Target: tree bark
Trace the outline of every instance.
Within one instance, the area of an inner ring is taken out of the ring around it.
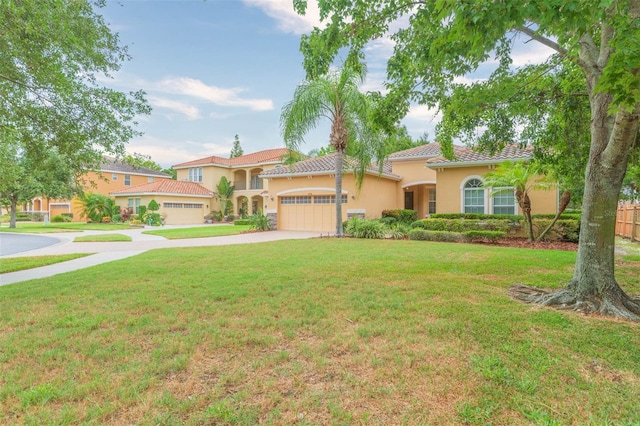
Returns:
[[[344,233],[343,231],[342,216],[342,175],[344,156],[343,151],[337,150],[335,156],[336,165],[335,172],[335,191],[336,203],[336,237],[342,237]]]

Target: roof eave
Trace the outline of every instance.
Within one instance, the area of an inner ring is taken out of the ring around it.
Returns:
[[[519,157],[521,158],[495,159],[488,160],[468,161],[456,161],[450,162],[430,163],[426,163],[424,167],[433,169],[440,168],[449,168],[460,167],[479,166],[490,165],[500,163],[507,161],[523,161],[530,160],[532,157]]]

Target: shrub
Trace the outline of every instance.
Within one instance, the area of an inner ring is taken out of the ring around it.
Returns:
[[[436,214],[431,214],[429,218],[444,219],[457,219],[480,220],[489,220],[493,219],[504,220],[510,220],[516,222],[520,222],[525,218],[521,215],[501,214],[491,214],[469,213],[438,213]]]
[[[111,218],[111,222],[116,223],[120,223],[124,220],[122,220],[122,215],[120,214],[116,214]]]
[[[384,224],[377,220],[370,220],[354,217],[347,221],[345,228],[345,233],[356,238],[379,239],[384,239],[386,236],[387,228]]]
[[[150,225],[151,226],[161,226],[162,224],[162,218],[160,214],[158,213],[148,213],[146,216],[146,223]]]
[[[489,231],[473,230],[471,231],[467,231],[462,233],[465,240],[469,242],[479,241],[483,241],[495,243],[500,239],[506,237],[506,232],[500,231]]]
[[[41,222],[44,220],[44,216],[42,213],[36,212],[37,213],[32,213],[31,218],[31,220],[37,222]]]
[[[234,221],[234,225],[250,225],[251,223],[251,222],[248,218],[246,219],[238,219]]]
[[[71,222],[73,219],[73,213],[61,213],[60,215],[64,218],[66,222]]]
[[[428,230],[438,231],[461,232],[477,230],[500,231],[507,231],[517,224],[511,219],[455,219],[433,218],[419,220],[411,224],[412,228],[420,228]]]
[[[398,221],[395,217],[391,216],[383,216],[379,221],[384,224],[389,226],[397,223]]]
[[[65,219],[66,218],[61,215],[56,215],[52,217],[51,220],[52,223],[62,223],[66,221]]]
[[[261,213],[255,213],[245,220],[249,221],[250,229],[260,231],[268,231],[271,229],[271,225],[268,216]]]
[[[454,232],[442,231],[433,231],[416,228],[409,232],[409,239],[412,240],[427,241],[450,242],[459,242],[463,240],[462,234]]]
[[[394,225],[393,225],[388,229],[390,229],[389,234],[393,239],[406,239],[409,235],[411,228],[409,225],[402,223],[398,223]]]
[[[110,223],[111,221],[111,217],[109,216],[103,216],[101,222],[104,223]]]
[[[385,218],[390,217],[395,219],[399,222],[410,224],[417,219],[417,211],[408,209],[399,209],[395,210],[382,210],[382,217]]]
[[[554,226],[545,237],[545,239],[554,239],[571,242],[578,242],[580,230],[580,221],[575,219],[559,219],[554,225]],[[552,219],[544,219],[538,218],[533,220],[533,225],[537,232],[540,232],[545,229],[551,223]]]

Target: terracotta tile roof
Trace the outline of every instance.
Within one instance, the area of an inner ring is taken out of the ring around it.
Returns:
[[[169,194],[187,196],[192,196],[213,197],[214,193],[198,183],[193,182],[170,180],[161,180],[143,184],[142,184],[109,193],[112,195],[146,194]]]
[[[115,159],[115,158],[107,156],[103,156],[103,160],[100,165],[100,171],[105,172],[113,172],[131,174],[150,176],[171,179],[171,175],[148,168],[135,166]]]
[[[174,165],[173,168],[182,168],[194,166],[211,165],[215,165],[227,167],[241,166],[245,165],[267,163],[280,162],[282,156],[288,154],[289,150],[286,148],[276,148],[274,149],[264,150],[230,159],[216,156],[211,156]]]
[[[423,159],[436,157],[441,155],[441,150],[440,144],[436,142],[432,142],[427,144],[405,150],[393,153],[389,155],[389,161],[393,161],[403,159]],[[461,147],[454,146],[454,150]]]
[[[497,163],[509,160],[516,161],[527,160],[532,158],[532,147],[521,148],[517,145],[511,144],[506,146],[503,150],[493,155],[488,154],[476,151],[470,148],[461,148],[455,151],[456,158],[452,160],[447,159],[441,156],[427,160],[426,165],[431,168],[455,167],[486,164]]]
[[[260,174],[261,177],[267,178],[311,175],[332,174],[335,170],[335,154],[330,154],[325,156],[312,158],[298,162],[291,167],[286,165],[266,171]],[[400,179],[401,177],[391,172],[391,163],[385,161],[383,164],[382,175],[394,179]],[[345,156],[343,171],[353,171],[357,164],[355,159]],[[371,174],[379,174],[378,166],[374,164],[369,167],[367,172]]]

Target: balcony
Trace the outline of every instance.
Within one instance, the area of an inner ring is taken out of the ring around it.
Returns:
[[[240,180],[242,181],[234,181],[234,190],[246,190],[246,181],[244,180]]]

